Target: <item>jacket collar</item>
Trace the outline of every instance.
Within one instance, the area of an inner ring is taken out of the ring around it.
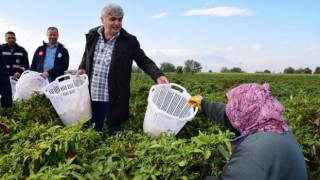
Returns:
[[[58,48],[62,46],[64,45],[62,44],[58,42],[57,41],[56,47]],[[48,46],[48,43],[44,41],[43,42],[43,46],[46,47]]]
[[[89,33],[88,34],[88,35],[95,34],[95,35],[99,35],[98,30],[101,26],[97,26],[97,27],[90,29]],[[123,28],[121,28],[119,37],[128,37],[131,35]]]

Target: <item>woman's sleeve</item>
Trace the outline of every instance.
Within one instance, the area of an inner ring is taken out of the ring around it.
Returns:
[[[230,122],[230,121],[225,112],[226,105],[225,104],[212,101],[207,101],[206,99],[202,99],[201,104],[202,109],[202,113],[206,116],[224,126],[232,131],[237,133],[237,132],[233,127]]]

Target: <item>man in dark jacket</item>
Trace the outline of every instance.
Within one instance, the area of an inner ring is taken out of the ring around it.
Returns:
[[[109,4],[102,9],[101,20],[103,25],[92,29],[86,35],[86,43],[85,50],[77,75],[88,74],[89,78],[92,107],[92,117],[89,124],[95,123],[95,130],[102,131],[104,120],[107,116],[107,122],[109,133],[112,134],[116,133],[119,129],[120,124],[127,120],[129,112],[130,84],[132,64],[134,60],[141,69],[145,71],[157,84],[170,83],[161,71],[152,60],[148,58],[140,47],[140,45],[136,37],[130,34],[122,28],[122,21],[124,14],[123,10],[119,5],[113,4]]]
[[[12,106],[12,96],[11,85],[9,79],[9,77],[7,69],[3,60],[1,47],[0,49],[0,88],[1,102],[0,107],[4,108],[8,108]]]
[[[49,27],[47,31],[48,43],[43,42],[43,45],[38,47],[34,54],[31,66],[31,71],[36,71],[42,73],[42,76],[48,78],[49,82],[53,81],[58,77],[62,75],[64,75],[64,71],[68,70],[69,64],[69,55],[68,51],[62,44],[58,42],[59,32],[58,34],[58,29],[55,27]]]
[[[28,69],[29,69],[29,62],[28,55],[27,51],[16,43],[16,37],[14,32],[10,31],[8,31],[5,35],[6,44],[2,44],[1,49],[2,47],[2,53],[4,62],[8,70],[9,76],[13,76],[14,78],[18,79],[23,72]]]

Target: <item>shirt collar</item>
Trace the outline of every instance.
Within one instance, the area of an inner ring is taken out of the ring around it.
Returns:
[[[52,47],[50,47],[49,41],[47,44],[47,47],[52,48],[57,48],[58,44],[58,42]]]
[[[99,35],[103,37],[103,33],[102,35],[104,28],[104,26],[102,26],[96,31],[100,34]],[[120,34],[120,32],[119,32],[114,36],[109,40],[109,41],[117,38]]]

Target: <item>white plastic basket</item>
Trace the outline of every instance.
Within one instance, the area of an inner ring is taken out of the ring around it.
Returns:
[[[170,134],[173,133],[177,134],[187,122],[192,120],[196,114],[199,108],[194,108],[190,106],[187,102],[191,96],[187,93],[186,89],[177,84],[171,83],[167,84],[156,85],[152,86],[149,92],[148,100],[148,104],[144,120],[143,127],[144,132],[152,134],[154,136],[158,136],[162,133]]]
[[[12,76],[9,77],[12,91],[12,98],[14,98],[16,90],[16,84],[18,80]]]
[[[42,92],[42,88],[47,85],[49,84],[48,79],[41,76],[41,73],[36,72],[27,70],[22,73],[18,81],[16,82],[15,87],[15,94],[13,99],[19,101],[30,98],[33,93],[37,92],[41,94]]]
[[[52,82],[48,85],[43,88],[43,91],[52,104],[64,125],[69,125],[73,124],[77,122],[82,118],[90,118],[92,114],[90,97],[88,84],[88,75],[82,75],[79,76],[68,74],[66,75],[59,76],[56,80]]]

